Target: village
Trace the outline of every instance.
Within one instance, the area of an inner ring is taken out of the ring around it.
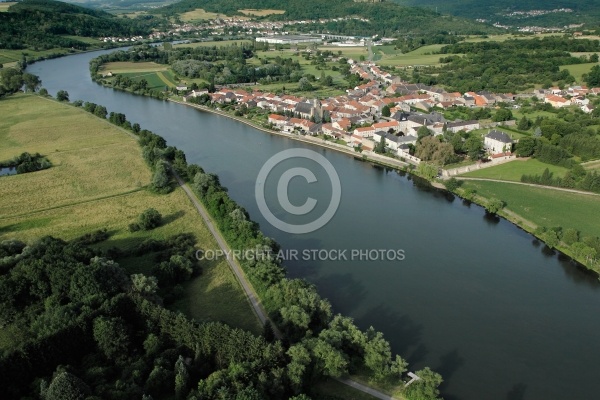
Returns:
[[[576,105],[584,112],[591,113],[594,109],[587,95],[600,95],[600,88],[589,89],[584,86],[573,86],[563,90],[557,87],[519,94],[498,94],[486,92],[446,92],[443,88],[404,82],[398,77],[382,70],[372,62],[356,62],[350,58],[351,72],[358,75],[365,83],[348,90],[345,95],[322,99],[298,97],[290,94],[278,94],[224,87],[219,88],[212,94],[207,89],[188,92],[183,98],[186,102],[203,95],[210,96],[211,103],[218,105],[235,104],[249,109],[257,107],[268,112],[268,127],[288,134],[321,135],[361,151],[372,152],[380,142],[385,141],[386,153],[416,166],[422,161],[412,154],[418,139],[418,131],[425,126],[434,137],[449,132],[453,133],[489,129],[483,138],[484,149],[490,159],[514,157],[511,150],[516,140],[498,127],[516,127],[515,119],[498,122],[471,120],[448,121],[440,111],[460,106],[472,108],[495,108],[501,103],[518,109],[517,100],[534,97],[557,108]],[[188,87],[182,86],[178,90],[186,91]],[[386,107],[390,113],[383,113]]]

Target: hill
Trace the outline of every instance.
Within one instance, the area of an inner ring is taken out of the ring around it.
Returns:
[[[600,22],[600,2],[592,0],[462,0],[393,0],[397,3],[406,6],[419,6],[462,17],[474,19],[485,19],[492,23],[496,22],[507,25],[516,26],[556,26],[560,27],[571,24],[585,23],[591,26],[598,26]],[[529,14],[518,13],[542,9],[547,12],[542,13],[537,12]],[[557,9],[569,8],[571,12],[548,12]]]
[[[253,9],[263,10],[268,9],[285,10],[284,14],[274,14],[263,17],[272,20],[292,20],[353,17],[361,17],[369,21],[353,19],[342,21],[331,21],[326,24],[321,24],[320,28],[332,32],[359,35],[369,35],[378,34],[384,36],[391,36],[401,33],[406,33],[427,35],[438,33],[472,34],[489,33],[495,30],[492,27],[451,16],[443,16],[429,9],[402,6],[391,2],[370,3],[358,2],[351,0],[332,0],[328,1],[312,0],[292,0],[284,2],[276,0],[225,0],[217,2],[210,0],[183,0],[183,1],[151,11],[166,16],[174,16],[200,8],[206,11],[230,15],[244,15],[238,10]],[[316,27],[310,26],[311,31]]]
[[[90,46],[88,42],[65,36],[91,37],[114,36],[126,36],[147,34],[155,23],[155,19],[150,17],[143,19],[128,19],[118,18],[105,12],[56,1],[48,0],[25,0],[11,6],[6,12],[0,13],[0,48],[17,50],[26,48],[37,49],[47,49],[60,47],[67,48],[84,49]]]

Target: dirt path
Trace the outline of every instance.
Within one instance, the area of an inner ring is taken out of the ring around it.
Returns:
[[[231,250],[218,229],[214,224],[206,209],[198,200],[196,196],[185,182],[172,170],[173,174],[181,188],[183,189],[204,221],[209,230],[217,242],[221,250],[227,254],[231,254]],[[230,267],[243,289],[254,311],[263,326],[268,319],[267,314],[262,305],[256,293],[246,278],[237,260],[233,257],[227,257],[227,261]],[[277,337],[281,338],[281,333],[273,326]]]

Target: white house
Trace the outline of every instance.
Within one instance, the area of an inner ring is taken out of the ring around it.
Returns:
[[[455,133],[460,131],[463,130],[467,132],[478,129],[480,128],[480,124],[479,121],[475,120],[470,120],[472,121],[464,121],[447,123],[446,127],[448,131]]]
[[[491,130],[484,138],[484,147],[491,155],[512,151],[512,146],[513,140],[506,133],[499,131],[495,130]]]
[[[368,126],[370,127],[366,127],[356,128],[353,133],[353,134],[360,137],[365,138],[373,137],[375,130],[372,126]]]
[[[416,145],[417,137],[412,135],[406,136],[398,136],[382,131],[378,131],[373,134],[373,139],[375,143],[380,143],[382,136],[385,137],[386,147],[387,147],[394,151],[398,151],[401,146],[411,144]]]

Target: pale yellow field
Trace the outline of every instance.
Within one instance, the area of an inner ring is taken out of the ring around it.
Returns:
[[[224,17],[224,15],[216,13],[208,12],[201,8],[199,8],[192,11],[187,12],[180,15],[180,19],[185,22],[214,19],[220,17]]]
[[[115,73],[148,72],[166,71],[169,67],[167,65],[163,65],[152,62],[111,62],[103,65],[100,69],[103,71]]]
[[[11,6],[17,3],[14,2],[4,2],[0,3],[0,12],[6,12],[10,6]]]
[[[276,14],[277,15],[284,14],[286,10],[266,9],[243,9],[238,11],[245,15],[258,16],[264,16]]]
[[[595,170],[600,171],[600,160],[596,160],[588,162],[582,164],[583,167],[588,170]]]
[[[488,37],[476,36],[468,37],[463,41],[468,42],[496,41],[499,42],[511,39],[526,39],[541,38],[549,36],[559,36],[564,35],[559,33],[540,33],[542,34],[529,35],[519,34],[515,35],[513,34],[491,35],[486,36]]]
[[[112,235],[101,247],[131,248],[147,238],[164,239],[176,234],[189,232],[196,236],[196,248],[217,249],[217,245],[201,218],[182,189],[178,188],[168,195],[156,195],[144,188],[150,183],[151,173],[141,157],[141,150],[135,139],[125,131],[78,108],[32,95],[19,95],[0,99],[0,160],[9,159],[25,151],[32,153],[37,152],[46,155],[53,165],[50,169],[31,173],[0,177],[0,241],[12,238],[29,242],[46,234],[68,240],[105,227]],[[184,285],[186,296],[173,306],[197,320],[217,320],[260,333],[260,326],[237,281],[225,261],[201,263],[203,274]],[[128,225],[136,220],[140,213],[151,206],[163,215],[164,225],[149,232],[129,232]],[[120,261],[130,272],[149,272],[154,262],[151,256]]]

